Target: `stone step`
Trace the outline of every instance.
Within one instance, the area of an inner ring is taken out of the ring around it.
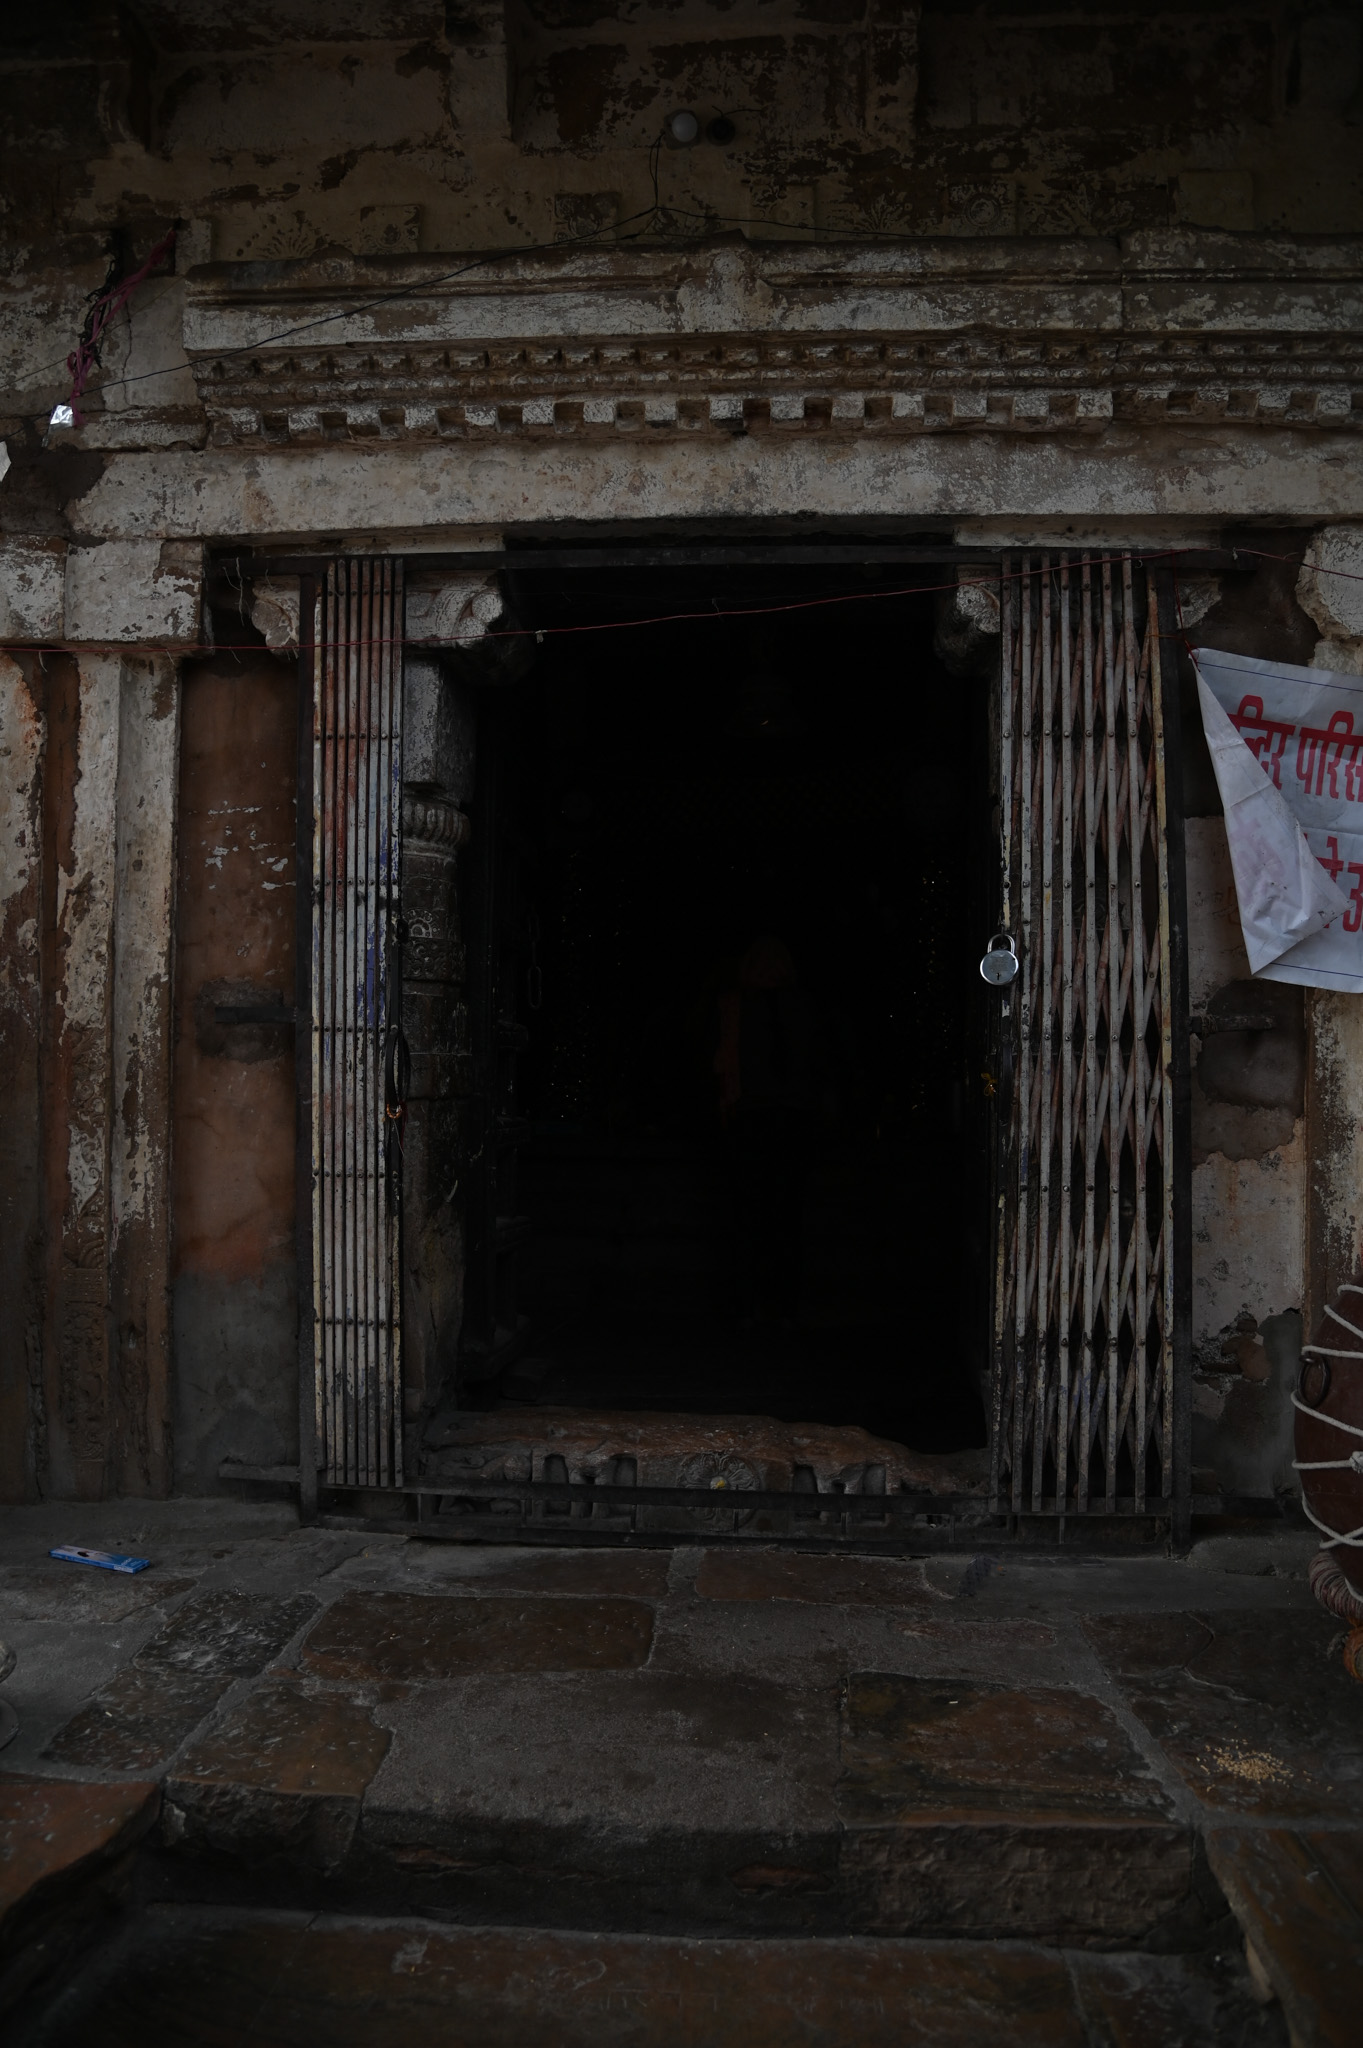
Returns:
[[[71,1783],[13,1773],[0,1776],[0,2020],[67,1966],[71,1959],[101,1936],[126,1899],[136,1847],[154,1823],[160,1807],[159,1789],[150,1782]]]
[[[249,1865],[281,1852],[332,1888],[315,1896],[352,1897],[386,1910],[636,1932],[1011,1937],[1107,1946],[1202,1939],[1222,1905],[1201,1870],[1195,1833],[1109,1706],[1074,1687],[856,1670],[840,1685],[776,1683],[755,1670],[710,1670],[655,1656],[653,1608],[633,1594],[571,1599],[483,1593],[478,1599],[356,1586],[331,1605],[303,1641],[296,1671],[268,1676],[174,1760],[165,1779],[164,1832],[180,1853]],[[1005,1662],[1026,1649],[1028,1630],[1004,1625],[993,1646]],[[901,1595],[921,1610],[925,1596],[907,1580]],[[721,1600],[729,1560],[719,1560],[715,1578]]]
[[[132,1834],[144,1827],[139,1898],[415,1920],[440,1933],[490,1927],[511,1944],[538,1928],[609,1970],[603,1939],[732,1957],[746,1942],[841,1955],[1015,1950],[1086,1951],[1124,1969],[1131,1954],[1238,1956],[1244,1930],[1302,2048],[1354,2038],[1363,1915],[1363,1738],[1357,1687],[1304,1580],[1259,1553],[1238,1564],[1144,1556],[852,1556],[747,1545],[607,1550],[466,1545],[344,1530],[273,1531],[234,1549],[203,1529],[126,1583],[31,1559],[0,1569],[6,1631],[19,1648],[10,1838],[25,1844],[29,1881],[9,1873],[20,1918],[83,1867],[126,1866]],[[1088,2032],[1049,2037],[1168,2047],[1217,2034],[1096,2016],[1077,1991]],[[621,1418],[535,1411],[542,1427],[614,1455]],[[807,2029],[758,2011],[749,2040],[842,2039],[806,2000]],[[904,2040],[963,2040],[954,1990],[937,2032],[916,2017]],[[662,2038],[647,1999],[633,2040]],[[1278,2035],[1236,2024],[1222,2038],[1282,2041]],[[1028,2038],[984,2007],[1000,2042]],[[128,1549],[138,1524],[99,1532]],[[692,2039],[724,2039],[691,2017]]]
[[[14,2039],[14,2048],[146,2048],[294,2048],[304,2040],[337,2048],[646,2048],[786,2048],[973,2048],[991,2039],[1015,2048],[1172,2048],[1282,2048],[1278,2017],[1255,2003],[1240,1958],[1062,1952],[1025,1944],[878,1940],[699,1940],[500,1927],[443,1927],[421,1920],[170,1906],[148,1908],[56,2005]]]
[[[1363,1831],[1356,1828],[1326,1829],[1253,1828],[1212,1830],[1208,1838],[1209,1862],[1243,1928],[1252,1964],[1282,2003],[1294,2048],[1353,2048],[1363,2033]]]

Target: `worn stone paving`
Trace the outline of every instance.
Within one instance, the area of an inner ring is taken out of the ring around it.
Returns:
[[[160,1784],[161,1807],[143,1854],[158,1912],[200,1910],[209,1920],[138,1919],[148,1983],[178,1942],[206,1943],[210,1978],[247,1934],[212,1913],[245,1907],[404,1918],[591,1936],[666,1977],[690,1941],[822,1942],[827,1956],[868,1935],[896,1984],[926,1943],[1024,1942],[1070,1951],[1182,1954],[1193,1974],[1242,1939],[1226,1908],[1295,1928],[1330,1868],[1329,1890],[1357,1917],[1363,1788],[1363,1691],[1342,1669],[1335,1625],[1310,1599],[1302,1539],[1210,1540],[1190,1557],[861,1558],[740,1549],[609,1551],[490,1548],[297,1527],[288,1509],[172,1502],[130,1510],[12,1510],[0,1520],[0,1630],[20,1659],[5,1689],[21,1720],[0,1780],[37,1779],[100,1803],[118,1786]],[[57,1539],[141,1550],[153,1569],[130,1580],[44,1560]],[[1260,1937],[1268,1976],[1287,1981],[1326,1934]],[[1321,1979],[1335,2004],[1362,1991],[1358,1954]],[[271,1919],[303,1982],[322,1949]],[[1244,1875],[1268,1857],[1279,1877],[1257,1891]],[[681,1943],[666,1965],[631,1938]],[[540,2039],[529,2005],[506,2038]],[[1335,2038],[1296,2014],[1296,2041]],[[843,2039],[813,2029],[770,2038]],[[1068,1962],[1062,2002],[1080,1997]]]
[[[1279,2016],[1255,2004],[1234,1958],[1112,1957],[1001,1943],[711,1941],[490,1929],[450,1930],[425,1923],[181,1908],[155,1908],[17,2048],[144,2048],[148,2039],[165,2048],[294,2048],[303,2040],[335,2048],[633,2048],[973,2048],[991,2039],[1022,2048],[1285,2048]]]

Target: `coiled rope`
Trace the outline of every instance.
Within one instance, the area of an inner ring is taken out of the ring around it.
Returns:
[[[1303,1499],[1302,1507],[1308,1518],[1326,1539],[1322,1554],[1337,1546],[1363,1549],[1363,1525],[1350,1532],[1338,1532],[1321,1520]],[[1350,1471],[1363,1477],[1363,1449],[1355,1449],[1346,1458],[1318,1461],[1293,1460],[1293,1469],[1299,1471]],[[1314,1408],[1294,1389],[1290,1398],[1295,1409],[1332,1428],[1363,1441],[1363,1429]],[[1308,1354],[1330,1359],[1349,1359],[1363,1364],[1363,1350],[1308,1344],[1302,1347],[1303,1358]],[[1331,1306],[1327,1306],[1325,1315],[1363,1344],[1363,1330],[1343,1317]],[[1340,1294],[1363,1295],[1363,1286],[1347,1282],[1339,1289]],[[1363,1624],[1363,1603],[1355,1620]]]

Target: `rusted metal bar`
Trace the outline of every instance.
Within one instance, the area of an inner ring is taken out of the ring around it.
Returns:
[[[1141,1504],[1145,1493],[1145,1437],[1147,1394],[1147,1348],[1150,1313],[1148,1282],[1146,1103],[1151,1088],[1147,1042],[1146,953],[1143,871],[1148,804],[1141,752],[1141,676],[1145,672],[1138,641],[1131,557],[1123,556],[1123,665],[1127,710],[1128,797],[1130,809],[1130,930],[1133,1111],[1130,1125],[1134,1172],[1135,1210],[1132,1228],[1135,1252],[1134,1297],[1132,1314],[1135,1424],[1133,1445],[1134,1497]]]
[[[1010,1100],[995,1096],[999,1102],[995,1150],[993,1315],[990,1420],[990,1500],[997,1509],[1001,1497],[1007,1374],[1008,1276],[1014,1269],[1008,1246],[1015,1212],[1011,1179],[1014,1170]],[[1010,556],[1002,557],[998,788],[1000,805],[1001,928],[1013,932],[1012,870],[1014,839],[1013,763],[1014,753],[1014,680],[1018,658],[1016,646],[1016,599]],[[1002,1072],[1013,1027],[1013,992],[1010,987],[1000,997],[998,1025],[999,1075],[994,1085],[1002,1089]]]
[[[382,913],[378,898],[379,871],[377,771],[380,742],[377,688],[384,651],[380,637],[391,628],[384,599],[384,565],[369,562],[364,573],[366,630],[360,652],[362,668],[359,809],[363,867],[357,879],[361,949],[357,965],[357,1063],[360,1104],[357,1209],[362,1221],[361,1301],[356,1305],[362,1334],[361,1353],[363,1363],[362,1432],[371,1484],[381,1485],[385,1478],[380,1411],[385,1363],[380,1303],[380,1257],[376,1159],[380,1138],[376,1066],[381,1058],[379,1035],[382,1001],[378,943]]]
[[[390,1053],[396,1065],[401,1032],[400,923],[402,743],[402,670],[399,648],[404,620],[404,580],[401,562],[387,563],[389,632],[382,643],[385,677],[380,785],[383,811],[380,856],[383,897],[383,934],[377,957],[383,966],[385,1007],[376,1038],[377,1123],[374,1162],[376,1193],[380,1203],[387,1340],[384,1359],[382,1417],[388,1483],[399,1484],[403,1478],[402,1347],[401,1289],[402,1285],[401,1184],[390,1185],[387,1167],[389,1105],[386,1066]],[[397,1173],[401,1175],[401,1102],[397,1106]]]
[[[1076,1477],[1076,1508],[1080,1513],[1088,1509],[1091,1489],[1094,1329],[1097,1306],[1096,1196],[1098,1148],[1098,1061],[1096,1036],[1098,1027],[1097,794],[1095,742],[1096,682],[1095,676],[1092,565],[1086,560],[1081,569],[1080,609],[1083,715],[1084,835],[1085,873],[1084,930],[1084,1042],[1085,1048],[1083,1273],[1081,1379],[1079,1430],[1080,1469]]]
[[[1075,964],[1075,764],[1076,696],[1073,666],[1070,568],[1068,555],[1061,555],[1059,573],[1059,687],[1062,794],[1061,831],[1061,1007],[1060,1256],[1055,1465],[1055,1495],[1063,1504],[1068,1493],[1071,1428],[1071,1337],[1074,1307],[1072,1299],[1074,1111],[1075,1107],[1074,988]]]
[[[320,1403],[324,1419],[322,1464],[328,1478],[338,1470],[337,1455],[341,1368],[337,1347],[334,1259],[337,1223],[334,1159],[339,1118],[335,1090],[335,1021],[331,1008],[336,940],[337,898],[324,847],[323,820],[334,820],[337,808],[337,644],[344,638],[336,569],[325,580],[317,753],[319,762],[314,820],[314,921],[317,934],[314,969],[314,1055],[316,1072],[315,1167],[320,1202],[314,1261],[320,1357]]]
[[[327,1482],[389,1487],[401,1481],[399,1218],[387,1200],[385,1049],[392,1006],[400,860],[402,571],[399,563],[355,558],[337,561],[327,578],[314,747],[316,803],[313,834],[314,953],[311,965],[315,1187],[313,1275],[317,1320],[315,1363],[322,1465]]]
[[[1054,1133],[1054,980],[1056,949],[1054,890],[1055,819],[1054,814],[1054,640],[1050,556],[1041,555],[1037,585],[1039,604],[1039,687],[1037,693],[1041,732],[1041,799],[1039,823],[1041,848],[1040,965],[1031,985],[1041,1000],[1036,1030],[1038,1062],[1036,1246],[1037,1304],[1033,1383],[1032,1492],[1034,1501],[1042,1498],[1047,1429],[1049,1341],[1053,1299],[1050,1252],[1051,1199]]]
[[[1120,1178],[1123,1114],[1120,1056],[1124,966],[1120,911],[1121,818],[1117,745],[1117,685],[1111,561],[1105,557],[1102,564],[1102,609],[1105,722],[1104,749],[1106,773],[1108,1025],[1107,1064],[1108,1160],[1107,1274],[1108,1292],[1105,1374],[1105,1505],[1113,1512],[1116,1498],[1120,1326],[1123,1307]]]
[[[315,1516],[323,1434],[319,1395],[315,1204],[315,1108],[318,1096],[313,1001],[317,933],[314,870],[316,840],[318,688],[317,579],[309,573],[300,579],[295,816],[295,883],[294,1036],[296,1091],[295,1154],[295,1202],[300,1515],[306,1523]]]
[[[1033,664],[1033,568],[1031,556],[1023,555],[1019,593],[1020,626],[1018,748],[1020,801],[1017,819],[1019,874],[1018,903],[1018,935],[1021,970],[1014,984],[1018,989],[1018,1071],[1016,1091],[1017,1163],[1016,1288],[1010,1446],[1011,1503],[1014,1513],[1022,1508],[1025,1421],[1030,1343],[1028,1326],[1032,1268],[1030,1179],[1031,1175],[1032,1029],[1038,963],[1033,955],[1033,850],[1034,812],[1032,718],[1034,687]]]
[[[358,1353],[360,1333],[356,1307],[360,1238],[356,1196],[358,1145],[356,1047],[354,996],[358,939],[356,928],[356,872],[359,850],[356,810],[357,758],[357,676],[359,644],[365,625],[362,601],[363,562],[346,565],[345,645],[342,650],[341,671],[343,677],[341,810],[338,818],[341,946],[338,977],[333,987],[333,1004],[339,1035],[341,1078],[340,1180],[341,1232],[339,1319],[345,1358],[345,1472],[363,1484],[368,1483],[360,1429],[361,1363]]]
[[[363,1320],[365,1229],[361,1175],[367,1134],[362,1127],[361,1037],[364,1025],[361,955],[364,939],[360,893],[364,877],[365,848],[360,814],[362,799],[361,699],[367,639],[371,630],[366,601],[369,564],[362,561],[349,566],[349,631],[345,659],[346,680],[345,883],[342,899],[345,949],[339,995],[345,1082],[344,1179],[346,1272],[343,1307],[347,1346],[348,1468],[363,1485],[373,1484],[366,1438],[365,1331]]]
[[[1167,1122],[1165,1128],[1165,1290],[1167,1321],[1165,1335],[1166,1406],[1163,1421],[1163,1491],[1173,1499],[1171,1535],[1176,1548],[1186,1548],[1191,1540],[1192,1254],[1191,1183],[1191,1072],[1188,1028],[1189,985],[1182,738],[1176,658],[1162,659],[1162,647],[1176,648],[1177,608],[1172,572],[1163,567],[1155,573],[1152,628],[1152,697],[1157,713],[1157,801],[1162,807],[1162,897],[1167,913]]]

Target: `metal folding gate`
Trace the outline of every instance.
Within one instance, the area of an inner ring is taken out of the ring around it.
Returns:
[[[999,1509],[1030,1514],[1176,1514],[1187,1485],[1175,1385],[1180,1184],[1175,1155],[1175,1086],[1184,934],[1170,915],[1170,778],[1166,764],[1165,676],[1154,577],[1130,557],[1050,555],[1005,559],[1001,586],[1003,657],[997,756],[1002,838],[1002,921],[1015,942],[1021,970],[1003,994],[998,1021],[1000,1080],[992,1425],[994,1498]],[[1175,879],[1181,889],[1181,843],[1175,844]]]
[[[313,1315],[310,1328],[316,1469],[323,1484],[395,1486],[403,1481],[401,1370],[401,1066],[399,915],[401,840],[403,567],[401,559],[351,557],[334,561],[321,576],[313,645],[303,638],[313,677],[311,708],[310,1158]],[[302,593],[305,620],[312,615],[314,584],[308,577]]]

